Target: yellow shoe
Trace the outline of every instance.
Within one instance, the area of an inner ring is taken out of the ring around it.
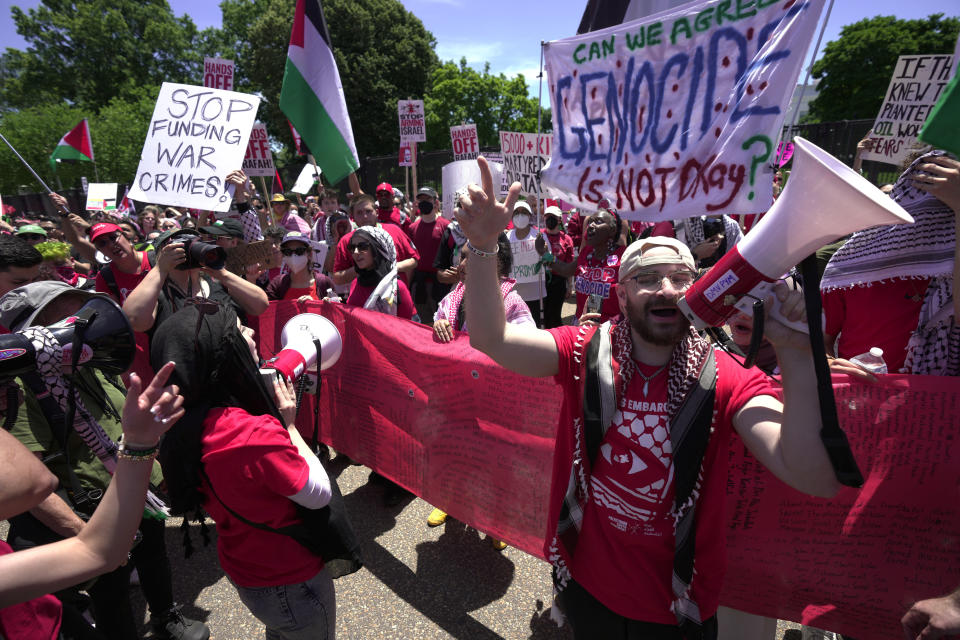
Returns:
[[[438,508],[434,508],[427,520],[428,525],[432,527],[438,526],[442,524],[446,521],[447,517],[447,513]]]
[[[504,550],[507,546],[505,542],[501,540],[494,538],[490,538],[494,549],[500,551]]]

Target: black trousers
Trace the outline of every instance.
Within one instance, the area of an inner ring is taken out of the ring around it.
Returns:
[[[153,617],[173,607],[172,579],[170,566],[165,547],[163,521],[143,518],[140,525],[143,540],[132,550],[133,564],[137,568],[143,593]],[[129,585],[131,562],[113,571],[98,577],[92,586],[87,589],[92,601],[98,631],[111,640],[137,640],[139,636],[129,597]],[[11,519],[8,542],[13,549],[20,550],[64,539],[28,514],[22,514]],[[65,603],[76,603],[78,586],[54,594]]]
[[[528,307],[535,322],[537,327],[543,328],[543,322],[540,315],[541,309],[541,302],[542,302],[539,298],[538,300],[526,301],[525,302]]]
[[[562,307],[566,297],[567,287],[566,279],[552,274],[549,280],[546,284],[546,295],[543,300],[544,322],[544,328],[554,328],[562,325]]]
[[[574,640],[592,640],[600,638],[607,640],[684,640],[684,636],[678,626],[632,620],[615,613],[601,603],[575,581],[571,579],[558,597],[564,613],[574,632]],[[718,632],[717,618],[714,616],[703,623],[703,640],[716,640]]]

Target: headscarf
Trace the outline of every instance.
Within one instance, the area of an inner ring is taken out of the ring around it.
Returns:
[[[352,238],[359,238],[371,243],[374,266],[370,269],[356,269],[358,284],[367,287],[373,286],[375,288],[362,307],[395,316],[397,312],[398,293],[396,255],[395,245],[390,235],[380,227],[361,227],[353,232]]]
[[[193,299],[159,325],[151,341],[151,361],[155,368],[171,360],[177,364],[169,383],[179,385],[186,413],[165,435],[159,455],[170,494],[172,513],[185,514],[201,505],[200,485],[201,443],[203,422],[211,408],[231,406],[240,407],[252,415],[270,414],[280,418],[273,399],[259,373],[258,367],[237,327],[237,316],[231,305],[222,305],[207,299]]]

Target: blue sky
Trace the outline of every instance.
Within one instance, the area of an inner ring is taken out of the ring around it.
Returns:
[[[407,9],[419,17],[437,40],[437,52],[441,60],[458,60],[465,55],[470,65],[480,68],[488,61],[494,73],[524,74],[533,96],[537,95],[536,76],[539,65],[539,42],[546,40],[555,40],[575,34],[586,0],[556,0],[536,2],[517,0],[401,0]],[[871,0],[836,0],[824,37],[824,42],[835,39],[844,25],[877,15],[892,15],[902,18],[922,18],[937,12],[960,16],[960,4],[955,0]],[[200,28],[219,26],[221,18],[218,3],[210,0],[169,0],[176,15],[188,14]],[[10,7],[15,5],[24,8],[36,7],[40,0],[0,0],[0,46],[23,48],[25,43],[16,32],[10,14]]]

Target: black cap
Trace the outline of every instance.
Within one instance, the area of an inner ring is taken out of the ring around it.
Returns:
[[[436,191],[430,187],[426,186],[420,188],[417,193],[417,196],[424,195],[428,196],[434,199],[438,199],[438,195]]]

